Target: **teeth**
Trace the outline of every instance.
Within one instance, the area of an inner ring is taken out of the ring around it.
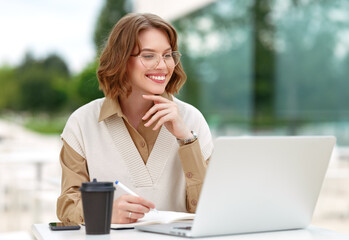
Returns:
[[[165,76],[147,76],[150,78],[157,80],[165,80]]]

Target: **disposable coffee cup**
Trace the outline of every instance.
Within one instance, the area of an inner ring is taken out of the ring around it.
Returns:
[[[113,186],[113,182],[99,182],[95,179],[91,182],[84,182],[80,188],[82,199],[83,213],[84,211],[85,226],[86,234],[109,234],[110,232],[111,221],[114,193],[115,187]]]

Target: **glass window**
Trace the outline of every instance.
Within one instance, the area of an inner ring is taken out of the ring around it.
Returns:
[[[179,43],[183,64],[189,79],[179,96],[197,107],[203,112],[211,126],[220,135],[225,134],[229,135],[245,133],[291,134],[331,134],[336,135],[340,145],[349,144],[349,86],[349,17],[349,1],[343,0],[328,1],[308,0],[268,0],[264,1],[240,0],[219,0],[175,21],[174,24],[179,33]]]

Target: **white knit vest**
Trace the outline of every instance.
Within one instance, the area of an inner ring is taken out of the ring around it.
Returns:
[[[163,126],[156,140],[155,145],[145,165],[122,119],[115,114],[101,122],[98,121],[100,110],[105,98],[101,98],[91,102],[81,107],[72,114],[69,119],[62,134],[62,138],[78,153],[87,160],[88,169],[91,181],[94,177],[99,181],[109,181],[114,182],[118,180],[142,197],[153,202],[158,210],[182,211],[186,211],[186,202],[185,179],[178,153],[178,144],[175,137]],[[196,108],[173,97],[179,108],[182,117],[189,129],[193,130],[197,133],[202,151],[205,161],[211,154],[213,149],[212,138],[207,124],[203,116]],[[115,191],[114,200],[125,193],[121,188]]]

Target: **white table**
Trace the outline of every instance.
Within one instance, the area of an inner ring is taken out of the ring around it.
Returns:
[[[86,235],[84,227],[79,230],[63,231],[50,231],[48,224],[34,224],[32,228],[34,234],[37,240],[79,240],[83,239],[90,240],[118,240],[122,239],[133,240],[154,240],[181,239],[183,240],[188,238],[169,236],[160,234],[146,233],[131,229],[132,230],[111,230],[110,234],[104,235]],[[193,238],[196,239],[203,239],[208,240],[215,239],[226,240],[224,239],[237,240],[288,240],[334,240],[339,239],[344,240],[349,239],[349,235],[336,232],[313,226],[311,226],[306,229],[302,230],[281,231],[275,232],[258,233],[248,234],[244,234],[224,236],[204,238]]]

